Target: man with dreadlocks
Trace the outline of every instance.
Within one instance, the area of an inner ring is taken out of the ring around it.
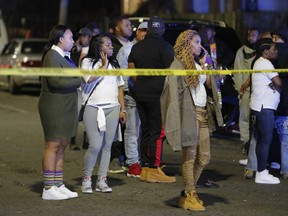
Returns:
[[[220,127],[223,123],[221,112],[218,106],[217,86],[213,76],[207,75],[200,75],[196,73],[192,75],[182,76],[167,76],[165,82],[161,98],[161,105],[162,117],[168,142],[174,146],[181,146],[183,163],[182,166],[182,173],[184,184],[184,189],[178,202],[179,207],[195,211],[204,211],[203,201],[198,198],[195,187],[204,167],[207,165],[210,159],[210,143],[209,130],[210,126],[208,118],[214,118]],[[205,64],[208,53],[201,45],[201,38],[197,31],[190,30],[186,30],[179,35],[174,46],[175,58],[169,69],[201,70],[206,69]],[[210,108],[211,103],[214,105],[215,116],[213,117]],[[201,58],[199,58],[202,48],[206,54]]]

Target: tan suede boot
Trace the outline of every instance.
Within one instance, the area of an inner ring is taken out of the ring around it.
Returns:
[[[198,198],[198,197],[195,191],[192,191],[187,194],[187,197],[181,196],[178,201],[178,205],[179,207],[187,210],[198,211],[205,211],[205,207],[199,203]]]
[[[192,190],[191,193],[193,193],[198,202],[202,205],[204,205],[204,202],[200,199],[199,198],[197,192],[196,194],[196,190]],[[182,190],[181,192],[181,196],[186,197],[187,197],[185,190]]]
[[[204,205],[203,201],[199,199],[198,195],[195,190],[193,190],[190,192],[194,195],[196,199],[199,203],[200,204],[203,206]]]
[[[147,174],[146,182],[153,183],[172,183],[176,182],[176,178],[174,177],[167,176],[161,169],[161,168],[157,167],[159,168],[149,168]]]
[[[146,181],[147,177],[147,173],[149,169],[149,167],[142,167],[141,173],[140,176],[140,180],[142,181]]]

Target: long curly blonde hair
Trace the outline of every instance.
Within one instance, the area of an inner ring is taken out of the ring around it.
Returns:
[[[182,32],[178,37],[175,43],[174,48],[175,55],[184,65],[185,69],[191,69],[195,70],[196,69],[194,57],[191,47],[190,42],[195,35],[199,35],[200,34],[196,31],[192,30],[189,29]],[[189,86],[190,87],[196,89],[199,83],[199,75],[188,75],[187,77],[186,75],[186,80]]]

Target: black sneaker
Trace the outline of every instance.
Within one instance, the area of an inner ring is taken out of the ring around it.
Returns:
[[[219,185],[212,180],[211,179],[207,179],[205,183],[204,184],[205,187],[212,188],[219,188]]]

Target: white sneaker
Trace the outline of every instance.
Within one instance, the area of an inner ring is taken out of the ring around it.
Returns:
[[[248,162],[248,159],[240,159],[239,162],[239,164],[246,166]]]
[[[45,190],[45,188],[43,189],[42,198],[44,200],[64,200],[69,199],[69,196],[60,192],[56,186],[52,186],[49,190]]]
[[[77,192],[73,192],[68,189],[68,187],[67,189],[63,183],[61,186],[57,188],[59,192],[63,193],[61,194],[65,194],[70,198],[74,198],[78,197],[78,193]]]
[[[256,172],[255,183],[264,184],[279,184],[280,182],[279,178],[272,176],[274,175],[269,174],[268,170],[267,169],[261,172]]]
[[[107,178],[105,177],[100,177],[102,178],[98,178],[96,185],[96,189],[94,189],[98,192],[108,193],[112,192],[112,188],[109,187],[107,182]]]
[[[84,177],[82,181],[82,185],[81,188],[82,193],[92,194],[93,193],[92,186],[91,177]]]

